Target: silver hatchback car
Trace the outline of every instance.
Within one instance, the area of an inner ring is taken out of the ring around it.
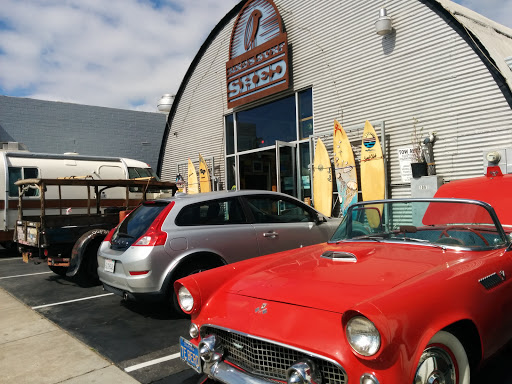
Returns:
[[[284,194],[275,192],[242,190],[204,193],[191,195],[179,193],[172,198],[145,202],[128,215],[104,240],[98,251],[98,274],[105,290],[119,295],[126,299],[169,300],[175,310],[180,311],[173,292],[174,281],[185,276],[204,270],[250,258],[328,241],[341,220],[328,218],[299,200]]]

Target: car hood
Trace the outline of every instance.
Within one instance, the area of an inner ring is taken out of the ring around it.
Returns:
[[[275,254],[261,266],[236,277],[233,282],[225,286],[229,293],[239,295],[342,313],[358,304],[384,294],[410,279],[442,269],[448,268],[452,264],[461,261],[462,254],[454,250],[443,250],[439,248],[421,245],[380,243],[372,242],[349,242],[336,245],[326,243]],[[354,255],[356,260],[350,257],[334,259],[321,256],[335,251],[339,257],[341,252]]]

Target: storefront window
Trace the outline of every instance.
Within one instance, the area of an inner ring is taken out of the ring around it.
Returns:
[[[286,141],[288,142],[296,140],[296,120],[295,97],[291,96],[280,100],[244,111],[237,112],[237,148],[238,152],[271,146],[274,145],[276,140]]]
[[[235,153],[234,136],[235,136],[234,131],[234,121],[233,114],[231,114],[225,117],[226,140],[226,155],[230,155]]]
[[[309,136],[313,134],[313,120],[312,89],[306,89],[287,97],[251,109],[239,111],[229,115],[225,116],[226,150],[226,189],[252,189],[280,191],[299,198],[311,198],[311,185],[309,165],[310,159]]]
[[[312,92],[311,88],[304,91],[298,92],[299,116],[299,129],[300,139],[305,139],[313,134],[313,121]]]

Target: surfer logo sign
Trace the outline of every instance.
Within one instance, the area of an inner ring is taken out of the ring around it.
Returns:
[[[287,34],[283,30],[281,18],[275,5],[272,0],[254,0],[247,3],[241,10],[233,27],[230,45],[230,59],[226,64],[226,71],[228,106],[230,108],[285,90],[289,87],[288,52]]]

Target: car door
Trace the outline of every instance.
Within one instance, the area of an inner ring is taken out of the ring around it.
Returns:
[[[258,247],[253,226],[248,222],[239,199],[235,198],[209,200],[184,206],[176,218],[176,227],[173,233],[173,237],[186,239],[189,251],[194,253],[203,252],[215,253],[222,257],[226,262],[230,263],[258,256]]]
[[[247,207],[251,214],[261,256],[262,255],[319,243],[327,241],[332,234],[333,228],[325,223],[318,223],[316,212],[303,203],[277,195],[263,194],[261,195],[248,195],[244,196],[244,200]]]

